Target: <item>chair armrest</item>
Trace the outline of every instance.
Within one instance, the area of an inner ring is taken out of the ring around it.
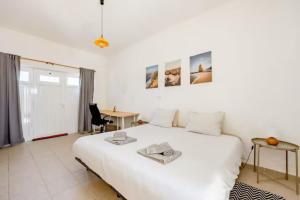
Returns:
[[[106,115],[106,116],[103,117],[103,119],[107,119],[105,118],[110,117]]]
[[[107,116],[107,115],[102,118],[102,119],[105,124],[113,123],[113,121],[111,120],[106,119],[106,118],[110,118],[110,116]]]

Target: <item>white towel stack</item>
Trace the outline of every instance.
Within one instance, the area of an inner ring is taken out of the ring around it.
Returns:
[[[182,155],[182,153],[173,149],[172,148],[167,142],[163,142],[165,143],[158,144],[154,144],[142,149],[138,150],[137,152],[142,155],[146,157],[150,158],[163,164],[166,164],[173,161]]]
[[[146,148],[146,152],[148,155],[157,154],[161,154],[165,156],[169,156],[174,154],[174,151],[170,145],[166,142],[160,144],[156,144],[150,145],[150,146]]]
[[[121,132],[116,132],[111,136],[105,138],[106,141],[116,145],[123,145],[128,144],[134,142],[138,141],[136,140],[138,139],[127,136],[127,133],[123,131],[119,131]]]
[[[125,141],[127,138],[127,133],[125,132],[115,132],[112,139],[114,140],[112,141]]]

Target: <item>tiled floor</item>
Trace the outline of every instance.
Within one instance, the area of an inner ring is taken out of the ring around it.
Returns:
[[[111,190],[109,186],[95,176],[80,165],[74,158],[72,152],[72,145],[75,140],[82,135],[78,134],[71,134],[69,136],[23,144],[10,148],[0,149],[0,200],[59,200],[100,200],[117,199],[115,193]]]
[[[289,177],[290,180],[285,180],[284,176],[277,173],[276,174],[268,172],[261,172],[264,174],[260,176],[260,182],[261,183],[257,184],[256,180],[256,172],[254,172],[252,167],[248,166],[246,166],[241,172],[239,176],[239,181],[246,183],[253,186],[273,193],[278,194],[284,197],[288,200],[300,200],[300,195],[296,195],[296,190],[295,179],[292,178],[294,177]]]
[[[118,199],[114,191],[106,184],[84,168],[74,160],[72,152],[72,145],[75,140],[82,135],[78,134],[72,134],[68,136],[46,140],[26,143],[10,148],[0,149],[0,200],[90,200],[113,200]],[[256,186],[281,195],[291,200],[300,200],[299,196],[295,195],[294,182],[281,180],[285,185],[275,183],[269,179],[262,176],[262,182],[258,186],[256,183],[256,176],[251,168],[247,167],[241,171],[239,179],[243,182]]]

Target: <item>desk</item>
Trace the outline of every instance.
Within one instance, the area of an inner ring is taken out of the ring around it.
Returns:
[[[117,118],[117,127],[119,127],[119,121],[118,119],[121,118],[121,129],[124,129],[125,127],[125,118],[129,117],[133,117],[133,121],[135,122],[137,117],[139,114],[140,113],[123,112],[119,111],[114,112],[111,110],[100,110],[101,114],[103,114],[111,117],[115,117]]]

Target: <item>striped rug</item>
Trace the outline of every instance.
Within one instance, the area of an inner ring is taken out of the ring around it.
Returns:
[[[236,183],[231,192],[229,200],[284,200],[286,199],[278,195],[262,190],[240,182],[236,182]]]

